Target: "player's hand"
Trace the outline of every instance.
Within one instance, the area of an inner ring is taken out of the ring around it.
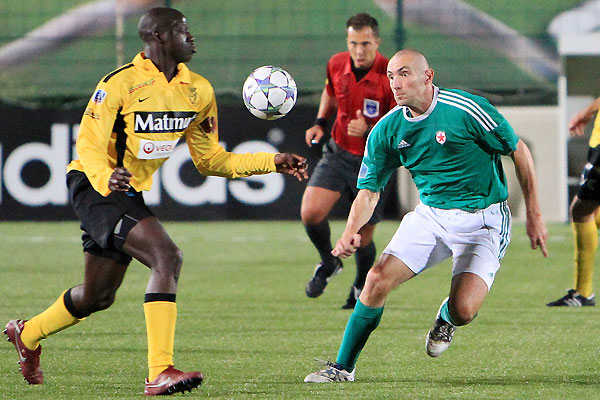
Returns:
[[[361,241],[361,236],[357,233],[358,234],[344,235],[337,241],[335,248],[331,252],[331,254],[337,257],[346,258],[350,256],[355,253],[360,245]]]
[[[324,136],[324,129],[319,125],[314,125],[306,131],[305,138],[306,142],[309,147],[312,147],[313,144],[318,144],[323,136]]]
[[[108,185],[109,190],[114,191],[127,192],[130,188],[130,179],[132,175],[125,167],[116,167],[110,177]]]
[[[296,177],[300,182],[308,178],[308,167],[307,163],[306,158],[290,153],[279,153],[275,155],[275,163],[277,172],[291,175]]]
[[[592,117],[585,110],[576,114],[570,121],[568,125],[568,129],[572,137],[573,136],[583,136],[585,127],[590,121]]]
[[[355,114],[356,118],[351,120],[348,125],[347,132],[349,136],[353,136],[360,137],[364,136],[368,129],[368,125],[365,119],[361,110],[357,110]]]
[[[526,225],[527,234],[530,239],[531,248],[535,250],[539,247],[544,257],[548,257],[547,242],[548,236],[548,232],[545,224],[541,216],[538,215],[533,217],[527,216]]]

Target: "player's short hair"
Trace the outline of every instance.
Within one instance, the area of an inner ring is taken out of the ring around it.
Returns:
[[[362,29],[366,27],[371,27],[374,35],[379,38],[379,29],[377,20],[370,15],[366,13],[359,13],[349,18],[346,23],[347,28],[351,27],[356,30]]]
[[[153,31],[164,32],[169,32],[173,27],[175,22],[184,18],[183,14],[177,10],[171,8],[161,7],[155,7],[145,12],[140,19],[138,25],[138,32],[142,40],[146,41]]]

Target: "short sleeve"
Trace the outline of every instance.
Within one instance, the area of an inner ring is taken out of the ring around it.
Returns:
[[[367,140],[364,154],[357,180],[357,188],[369,190],[373,192],[379,192],[383,190],[393,172],[401,166],[400,158],[393,146],[391,135],[387,134],[385,126],[379,123],[371,132]]]
[[[510,124],[498,110],[493,106],[484,97],[477,97],[473,99],[474,106],[469,108],[471,117],[471,126],[483,148],[491,152],[506,155],[516,151],[519,138]]]

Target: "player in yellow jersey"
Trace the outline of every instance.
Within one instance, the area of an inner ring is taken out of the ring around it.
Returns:
[[[598,210],[600,203],[600,117],[596,116],[593,131],[589,142],[588,161],[582,174],[580,187],[570,207],[574,237],[574,279],[573,288],[568,290],[566,295],[555,301],[546,304],[550,306],[571,306],[575,307],[586,306],[595,306],[595,300],[592,283],[595,256],[598,245],[598,235],[597,230],[600,225],[600,220]],[[585,109],[576,114],[571,120],[568,127],[572,136],[582,136],[586,125],[591,121],[600,108],[600,98],[598,98]]]
[[[193,162],[201,173],[233,178],[275,172],[290,174],[301,180],[307,179],[305,159],[294,154],[278,153],[233,154],[225,151],[218,143],[217,108],[213,89],[207,80],[189,70],[184,63],[190,60],[195,49],[193,36],[189,33],[185,17],[178,11],[167,8],[153,8],[141,17],[138,27],[145,48],[130,63],[105,76],[99,83],[84,113],[76,146],[79,158],[69,164],[67,178],[70,200],[81,223],[85,263],[84,283],[66,290],[48,309],[28,320],[12,320],[6,326],[5,332],[18,351],[22,375],[31,384],[42,384],[43,376],[40,367],[41,340],[79,322],[91,314],[107,308],[112,304],[132,257],[149,267],[151,272],[145,295],[144,310],[147,330],[149,374],[144,389],[144,395],[166,395],[193,389],[201,383],[203,376],[200,372],[183,372],[172,367],[176,313],[176,292],[182,264],[182,253],[144,202],[141,191],[151,189],[153,174],[168,158],[180,138],[185,135]]]

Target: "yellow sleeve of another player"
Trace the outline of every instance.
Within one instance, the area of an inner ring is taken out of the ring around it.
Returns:
[[[599,112],[596,116],[592,133],[590,138],[589,145],[589,146],[593,148],[598,146],[599,144],[600,146],[600,114]]]
[[[217,109],[214,97],[206,109],[199,112],[196,122],[190,125],[186,133],[186,139],[193,162],[200,173],[204,175],[211,175],[232,178],[246,177],[252,175],[276,172],[274,160],[275,154],[263,152],[239,154],[228,152],[219,144],[218,137]]]
[[[109,87],[108,83],[101,81],[93,94],[83,115],[76,144],[78,156],[83,169],[95,190],[105,197],[112,192],[108,189],[108,182],[115,166],[109,161],[116,159],[116,154],[109,154],[115,148],[109,144],[118,110],[122,107],[123,102],[119,87]]]

